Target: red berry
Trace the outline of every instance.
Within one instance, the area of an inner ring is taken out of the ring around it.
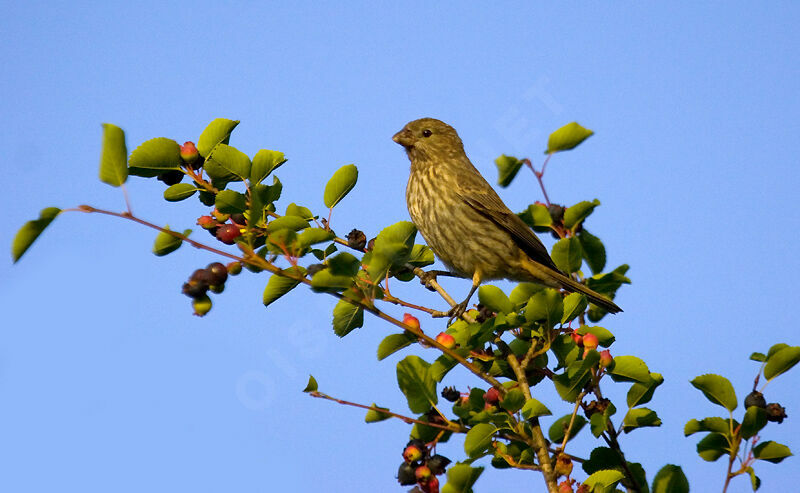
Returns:
[[[454,348],[456,344],[455,340],[452,335],[446,333],[442,332],[436,336],[436,341],[438,342],[443,346],[448,349]]]
[[[228,277],[228,273],[227,269],[225,265],[219,262],[215,262],[208,265],[206,269],[209,272],[211,279],[210,285],[221,285],[225,283]]]
[[[555,470],[556,474],[563,476],[569,476],[573,469],[573,464],[571,459],[568,455],[564,454],[559,454],[556,459]]]
[[[600,352],[600,358],[599,365],[604,368],[608,368],[613,362],[613,358],[610,352],[610,350],[604,350]]]
[[[418,482],[427,482],[427,480],[433,476],[431,470],[427,466],[423,465],[416,468],[415,473],[416,479],[417,477]]]
[[[180,154],[182,159],[186,162],[190,164],[199,158],[199,152],[194,143],[190,141],[186,141],[180,148]]]
[[[439,493],[439,481],[435,476],[431,476],[427,481],[427,482],[420,485],[424,493]]]
[[[596,335],[588,333],[583,336],[583,346],[588,350],[594,349],[598,347],[599,341]]]
[[[423,453],[421,449],[414,445],[409,445],[404,449],[403,453],[403,457],[407,462],[412,463],[418,461],[423,457]]]
[[[583,339],[581,335],[576,332],[571,332],[570,336],[575,343],[580,346],[583,344]]]
[[[410,326],[415,329],[419,329],[420,325],[419,320],[415,317],[408,313],[405,313],[403,319],[403,323]]]
[[[210,216],[206,215],[198,218],[196,223],[202,227],[202,228],[206,229],[210,229],[214,227],[218,224],[216,220]]]
[[[494,405],[498,403],[500,399],[500,393],[496,388],[492,387],[484,393],[484,400],[487,404]]]
[[[571,483],[569,480],[565,480],[558,484],[558,493],[573,493],[573,491]]]
[[[217,239],[226,244],[231,245],[235,242],[234,240],[241,235],[240,228],[232,224],[224,224],[219,227],[216,235]]]

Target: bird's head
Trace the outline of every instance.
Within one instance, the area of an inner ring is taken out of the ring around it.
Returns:
[[[463,153],[463,144],[455,130],[449,125],[439,120],[431,118],[424,118],[408,122],[401,131],[393,135],[393,140],[404,147],[411,158],[429,158],[433,156],[447,157],[451,154]]]

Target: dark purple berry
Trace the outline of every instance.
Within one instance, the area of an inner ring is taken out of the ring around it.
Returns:
[[[746,409],[752,406],[764,409],[767,405],[766,401],[762,393],[755,390],[746,396],[744,401],[744,405]]]
[[[221,285],[225,283],[228,277],[228,271],[225,265],[219,262],[215,262],[208,265],[206,269],[209,272],[211,281],[210,282],[211,285]]]
[[[361,230],[353,229],[346,237],[349,247],[358,250],[362,250],[365,248],[367,239],[365,234]]]
[[[784,419],[788,417],[785,411],[784,407],[777,403],[771,403],[766,406],[766,415],[768,421],[773,422],[782,423]]]

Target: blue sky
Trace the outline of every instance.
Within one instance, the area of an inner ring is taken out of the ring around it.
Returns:
[[[46,206],[68,207],[83,203],[123,210],[121,193],[96,180],[102,122],[112,122],[126,129],[129,149],[151,136],[193,141],[213,117],[241,119],[231,143],[251,155],[261,148],[282,150],[290,160],[277,174],[284,183],[283,207],[292,200],[323,213],[322,190],[331,173],[341,165],[355,162],[360,172],[357,189],[337,207],[332,224],[341,235],[356,226],[372,236],[384,226],[408,218],[403,197],[409,162],[390,136],[411,119],[432,115],[456,126],[475,165],[494,183],[494,158],[503,153],[540,160],[549,132],[575,119],[597,133],[577,150],[553,157],[545,179],[551,199],[564,205],[598,197],[603,204],[586,225],[606,242],[610,265],[630,263],[633,283],[616,298],[626,312],[602,323],[617,336],[613,354],[636,354],[667,379],[651,404],[665,423],[660,429],[640,430],[623,438],[629,459],[642,462],[652,477],[664,463],[680,463],[696,492],[721,490],[725,464],[702,462],[695,454],[696,439],[682,436],[685,421],[718,413],[687,381],[708,371],[729,376],[742,400],[758,367],[746,357],[777,342],[800,345],[795,319],[798,215],[799,7],[790,2],[639,3],[474,7],[442,2],[405,2],[379,8],[370,3],[271,5],[267,2],[77,3],[70,6],[22,1],[4,5],[0,112],[5,116],[0,164],[8,183],[1,199],[8,223],[0,243],[9,245],[16,229]],[[395,384],[395,356],[377,363],[376,344],[392,330],[374,319],[342,341],[329,329],[333,299],[297,290],[265,311],[259,299],[267,277],[248,274],[233,278],[207,318],[194,318],[179,286],[192,271],[215,259],[187,246],[165,259],[151,256],[152,232],[122,221],[73,213],[61,216],[18,265],[0,261],[0,299],[7,318],[0,331],[0,454],[2,491],[318,491],[404,491],[393,482],[408,427],[399,422],[364,425],[362,412],[301,395],[309,372],[330,395],[407,411]],[[133,178],[128,185],[137,216],[188,228],[204,211],[197,202],[165,204],[157,183]],[[797,369],[769,385],[766,398],[785,404],[790,419],[763,435],[799,449]],[[500,196],[517,211],[541,197],[532,174],[523,172]],[[488,470],[476,486],[478,492],[541,482],[534,474]],[[767,490],[799,481],[800,469],[791,458],[781,465],[757,464]],[[401,291],[434,306],[442,303],[414,284]],[[456,438],[439,450],[455,460],[464,456]],[[463,387],[477,382],[456,371],[449,382]],[[543,392],[557,416],[569,407]],[[728,491],[749,492],[748,480],[739,477]],[[422,320],[424,330],[436,334],[442,321]],[[453,293],[468,289],[464,281],[444,281]],[[588,450],[593,442],[585,439],[574,450]]]

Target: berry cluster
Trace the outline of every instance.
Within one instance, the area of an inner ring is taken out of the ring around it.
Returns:
[[[230,245],[234,244],[236,239],[241,236],[243,228],[246,224],[246,217],[242,214],[224,214],[215,209],[211,215],[205,215],[198,218],[197,224],[208,231],[213,236],[223,243]]]
[[[766,400],[762,393],[754,389],[751,393],[746,396],[744,403],[745,409],[754,406],[760,408],[765,409],[767,421],[781,423],[788,417],[785,411],[785,408],[778,403],[771,403],[767,404]]]
[[[210,263],[205,269],[198,269],[194,271],[187,282],[183,284],[182,292],[193,300],[194,315],[203,316],[210,311],[212,304],[211,300],[208,295],[208,291],[215,293],[220,293],[224,290],[224,286],[229,274],[234,275],[241,271],[241,263],[234,262],[227,266],[219,262]]]
[[[404,462],[400,465],[397,476],[398,482],[402,485],[411,485],[415,484],[425,493],[439,493],[439,482],[437,476],[443,474],[447,466],[451,461],[447,458],[439,454],[431,455],[431,450],[422,440],[416,439],[412,439],[406,446],[403,452]]]

